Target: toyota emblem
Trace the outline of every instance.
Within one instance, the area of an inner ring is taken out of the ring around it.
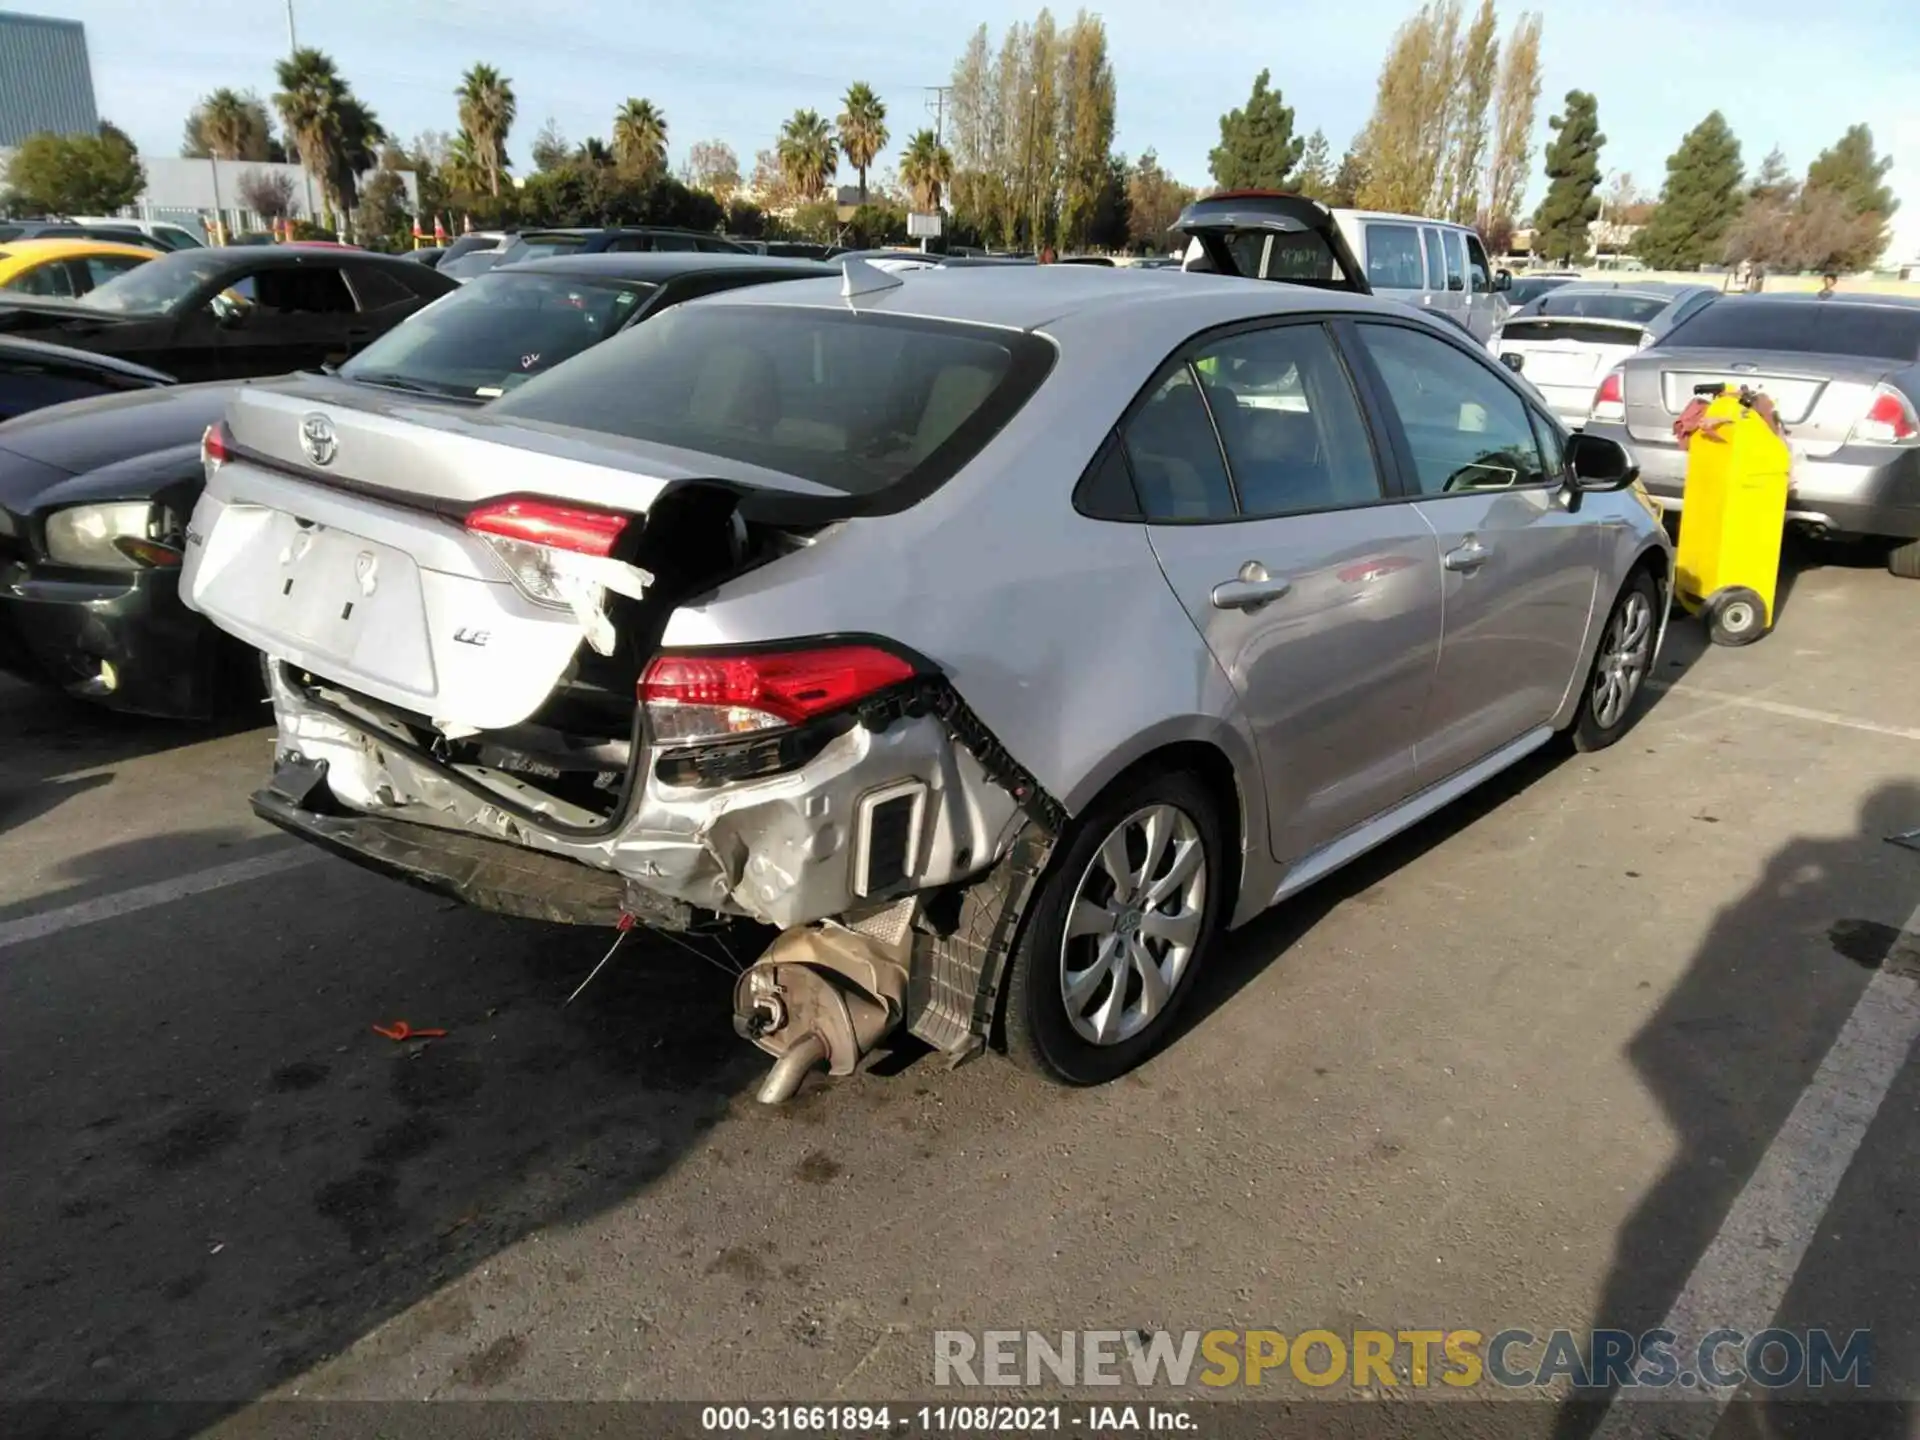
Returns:
[[[306,455],[315,465],[326,466],[332,462],[337,452],[337,442],[334,429],[329,418],[322,413],[311,413],[302,420],[300,430],[301,445]]]

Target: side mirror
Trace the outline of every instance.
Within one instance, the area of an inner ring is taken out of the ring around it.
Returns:
[[[1525,359],[1523,354],[1515,352],[1506,352],[1499,356],[1500,363],[1513,372],[1517,374],[1523,372]]]
[[[1466,287],[1464,278],[1458,275],[1448,275],[1447,288],[1450,292],[1463,291]]]
[[[1502,268],[1496,272],[1494,283],[1494,291],[1502,293],[1511,291],[1513,283],[1513,276],[1510,270]]]
[[[1618,442],[1581,431],[1571,436],[1566,446],[1571,475],[1570,488],[1578,493],[1606,493],[1625,489],[1638,479],[1641,469],[1632,454]]]

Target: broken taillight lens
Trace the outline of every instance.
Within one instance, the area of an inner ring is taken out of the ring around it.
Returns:
[[[1622,370],[1616,369],[1605,376],[1595,394],[1590,409],[1590,419],[1604,421],[1617,421],[1625,419],[1624,390],[1624,378]]]
[[[563,581],[567,554],[608,558],[630,522],[628,515],[537,499],[521,497],[487,502],[467,513],[465,529],[485,540],[505,564],[518,588],[531,599],[550,604],[568,603]]]
[[[918,673],[912,661],[871,644],[841,644],[753,653],[674,654],[654,658],[637,686],[655,744],[683,744],[748,735],[788,727],[846,708],[878,692],[911,679]]]

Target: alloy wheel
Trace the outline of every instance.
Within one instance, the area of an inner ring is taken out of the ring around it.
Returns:
[[[1075,1033],[1097,1046],[1117,1045],[1142,1032],[1164,1009],[1187,970],[1203,930],[1208,889],[1205,849],[1195,820],[1175,805],[1160,803],[1143,808],[1124,819],[1106,836],[1081,876],[1069,907],[1060,954],[1060,994]]]

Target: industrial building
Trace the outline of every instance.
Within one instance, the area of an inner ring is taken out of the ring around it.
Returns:
[[[84,27],[80,22],[0,11],[0,148],[15,147],[29,135],[46,130],[64,134],[96,131],[99,119],[94,94]]]

